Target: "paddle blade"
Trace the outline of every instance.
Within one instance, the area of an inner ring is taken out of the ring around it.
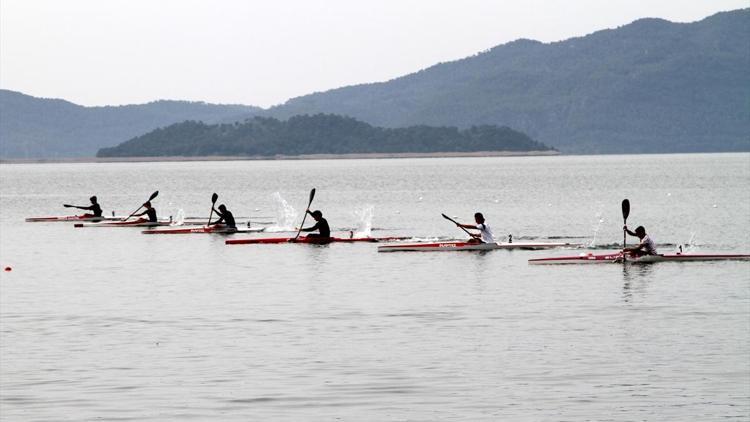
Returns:
[[[316,191],[316,189],[314,188],[310,191],[308,207],[312,202],[314,198]]]
[[[628,217],[630,212],[630,203],[628,199],[624,199],[622,202],[622,210],[623,220],[627,220]]]
[[[215,204],[217,202],[218,198],[218,197],[217,193],[213,193],[212,197],[211,198],[212,203]]]
[[[67,204],[63,204],[63,207],[68,208],[74,207],[73,205]]]
[[[158,196],[159,192],[158,190],[156,191],[149,197],[148,201],[150,201],[154,199]]]

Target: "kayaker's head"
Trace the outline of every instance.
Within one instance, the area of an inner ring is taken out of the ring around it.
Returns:
[[[222,213],[226,212],[226,206],[224,204],[220,204],[218,208]]]
[[[90,196],[90,201],[92,204],[96,204],[97,202],[97,198],[96,196],[92,196],[91,198]]]
[[[312,212],[311,215],[316,221],[319,221],[323,216],[322,212],[320,210],[316,210]]]
[[[474,216],[477,224],[482,224],[486,221],[485,220],[482,213],[477,212]]]
[[[143,205],[145,208],[150,209],[152,208],[150,201],[148,201],[143,204]]]
[[[638,226],[635,230],[636,236],[641,239],[645,237],[646,235],[646,231],[644,227],[642,226]]]

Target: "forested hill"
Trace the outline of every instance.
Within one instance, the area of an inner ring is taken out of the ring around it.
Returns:
[[[518,40],[465,59],[436,65],[422,71],[386,82],[352,86],[296,98],[268,112],[279,118],[305,113],[330,113],[348,115],[378,126],[397,127],[421,124],[466,127],[481,124],[508,125],[565,152],[581,153],[729,151],[750,150],[750,8],[717,14],[695,23],[673,23],[658,19],[642,19],[616,29],[599,31],[586,36],[548,44],[527,40]]]
[[[201,122],[189,121],[156,130],[123,143],[115,147],[102,149],[97,153],[97,157],[208,156],[263,156],[317,154],[440,152],[512,151],[547,151],[552,149],[536,142],[524,134],[506,127],[488,126],[473,127],[465,130],[449,127],[416,126],[393,129],[375,127],[349,117],[319,114],[312,116],[305,115],[292,117],[284,122],[273,118],[255,117],[242,123],[209,125]]]
[[[187,120],[200,120],[210,123],[238,119],[257,112],[259,108],[240,105],[216,105],[199,102],[173,101],[160,101],[138,105],[95,107],[85,107],[62,100],[38,98],[7,90],[0,90],[0,158],[51,158],[93,156],[99,148],[117,144],[160,127]]]

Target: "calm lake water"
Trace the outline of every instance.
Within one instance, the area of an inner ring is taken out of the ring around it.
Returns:
[[[154,204],[162,215],[207,216],[212,191],[237,215],[294,226],[291,215],[304,209],[311,188],[318,188],[312,209],[322,209],[333,229],[365,231],[371,223],[373,235],[463,238],[462,232],[440,216],[440,212],[469,221],[476,210],[484,213],[497,236],[544,241],[558,238],[609,251],[622,242],[621,199],[631,199],[630,226],[644,225],[664,252],[683,245],[692,251],[750,253],[750,154],[591,156],[366,160],[0,165],[0,266],[13,268],[0,274],[0,419],[10,421],[113,420],[454,421],[621,421],[750,420],[750,262],[666,263],[650,265],[528,266],[529,257],[580,254],[581,250],[377,254],[376,244],[284,245],[226,245],[219,235],[144,236],[135,228],[73,228],[71,223],[24,223],[24,217],[67,214],[61,203],[84,203],[95,193],[107,213],[129,214],[155,190],[161,191]]]

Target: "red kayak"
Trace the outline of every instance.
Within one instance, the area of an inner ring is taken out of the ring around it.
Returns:
[[[750,260],[750,255],[742,254],[704,254],[682,253],[675,253],[652,255],[646,255],[637,257],[631,256],[625,256],[620,252],[605,254],[594,254],[590,253],[573,256],[569,256],[529,259],[528,264],[586,264],[609,263],[620,263],[624,262],[631,263],[679,262],[694,261],[711,261],[734,260]]]
[[[371,242],[371,243],[409,239],[411,237],[377,237],[349,238],[340,238],[334,237],[326,238],[304,237],[300,237],[296,239],[288,237],[284,237],[282,238],[264,238],[242,239],[234,239],[226,240],[225,243],[229,245],[238,244],[271,244],[294,243],[320,244],[337,243]]]
[[[201,233],[210,234],[225,234],[248,233],[262,232],[265,229],[260,227],[248,228],[229,228],[223,225],[219,226],[208,226],[188,228],[153,229],[140,231],[144,234],[197,234]]]

